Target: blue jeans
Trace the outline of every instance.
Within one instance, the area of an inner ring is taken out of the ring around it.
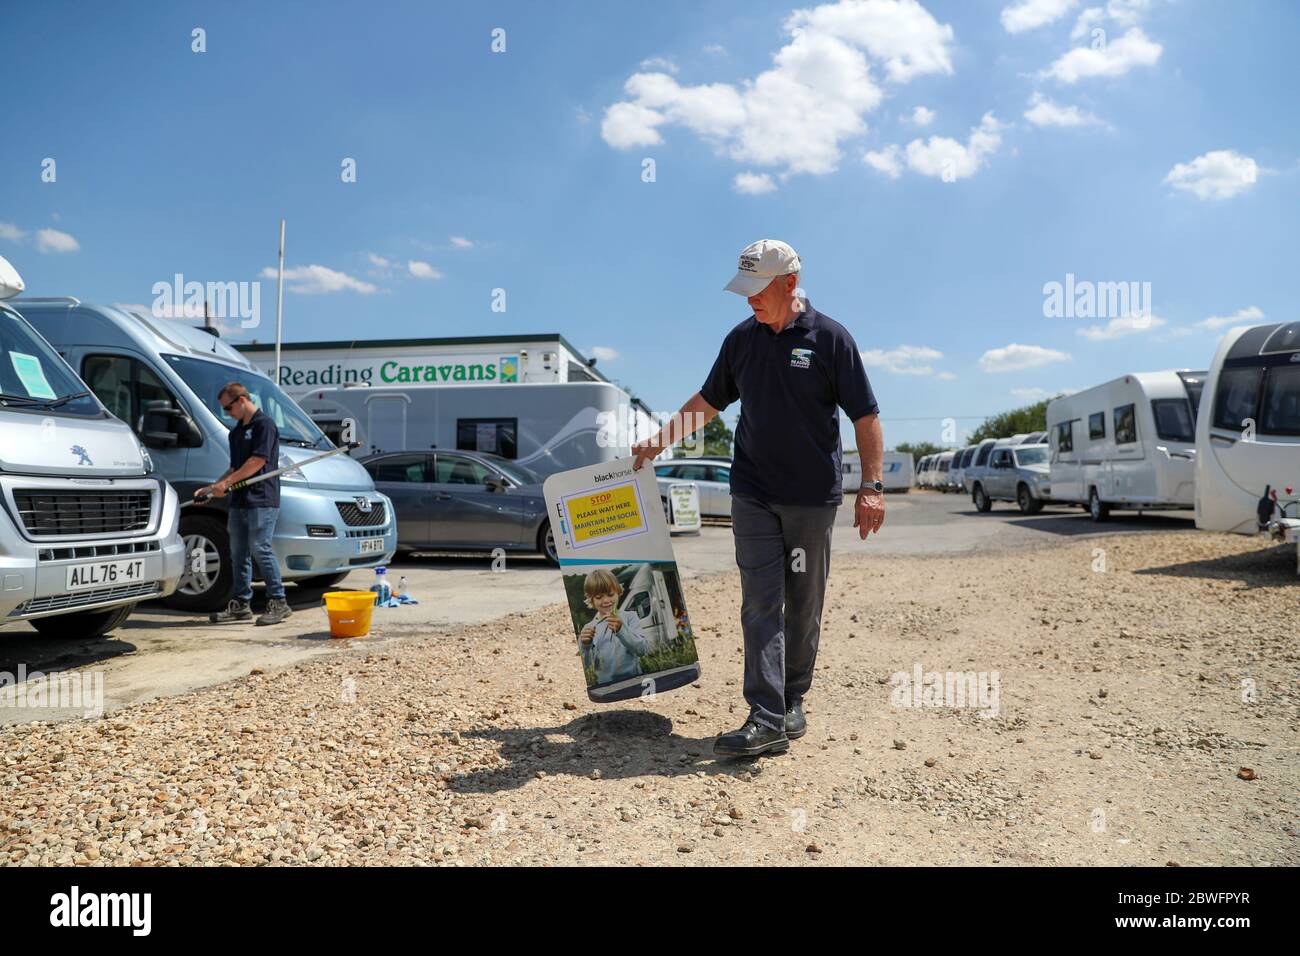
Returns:
[[[831,540],[837,505],[803,506],[764,503],[751,497],[732,494],[732,520],[736,559],[740,572],[742,592],[741,622],[744,640],[744,696],[750,707],[750,719],[771,729],[784,730],[785,712],[796,703],[801,703],[812,682],[820,635],[820,621],[829,569]]]
[[[265,584],[268,599],[284,599],[285,592],[277,559],[272,546],[272,538],[278,515],[278,508],[263,507],[243,508],[231,506],[228,512],[228,529],[234,578],[233,599],[250,602],[253,594],[252,581],[253,561],[255,561]]]

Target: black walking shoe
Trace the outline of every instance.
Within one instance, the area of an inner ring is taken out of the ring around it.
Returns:
[[[266,612],[256,620],[256,624],[262,626],[278,624],[291,616],[292,610],[284,598],[268,600]]]
[[[807,723],[800,701],[789,707],[785,715],[785,732],[787,737],[792,740],[800,738],[806,733]]]
[[[746,722],[742,729],[721,735],[715,740],[714,754],[725,756],[744,757],[757,756],[767,753],[779,753],[787,751],[790,743],[785,732],[771,729],[751,721]]]
[[[225,610],[211,613],[208,618],[211,623],[224,623],[251,620],[253,616],[249,602],[231,599]]]

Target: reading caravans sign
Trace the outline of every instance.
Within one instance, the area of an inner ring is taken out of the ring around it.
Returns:
[[[308,359],[281,363],[278,378],[280,386],[288,388],[308,388],[363,384],[368,385],[467,383],[511,383],[519,381],[519,361],[517,355],[486,357],[488,356],[403,356],[398,358]]]

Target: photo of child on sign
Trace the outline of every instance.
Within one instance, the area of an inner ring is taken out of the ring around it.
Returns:
[[[687,617],[676,566],[669,562],[642,562],[564,575],[564,580],[588,689],[595,689],[695,663],[698,658],[694,639]]]

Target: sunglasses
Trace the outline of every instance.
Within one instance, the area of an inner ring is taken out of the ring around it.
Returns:
[[[227,404],[222,404],[221,406],[224,413],[229,413],[234,406],[240,401],[240,398],[235,398]]]

